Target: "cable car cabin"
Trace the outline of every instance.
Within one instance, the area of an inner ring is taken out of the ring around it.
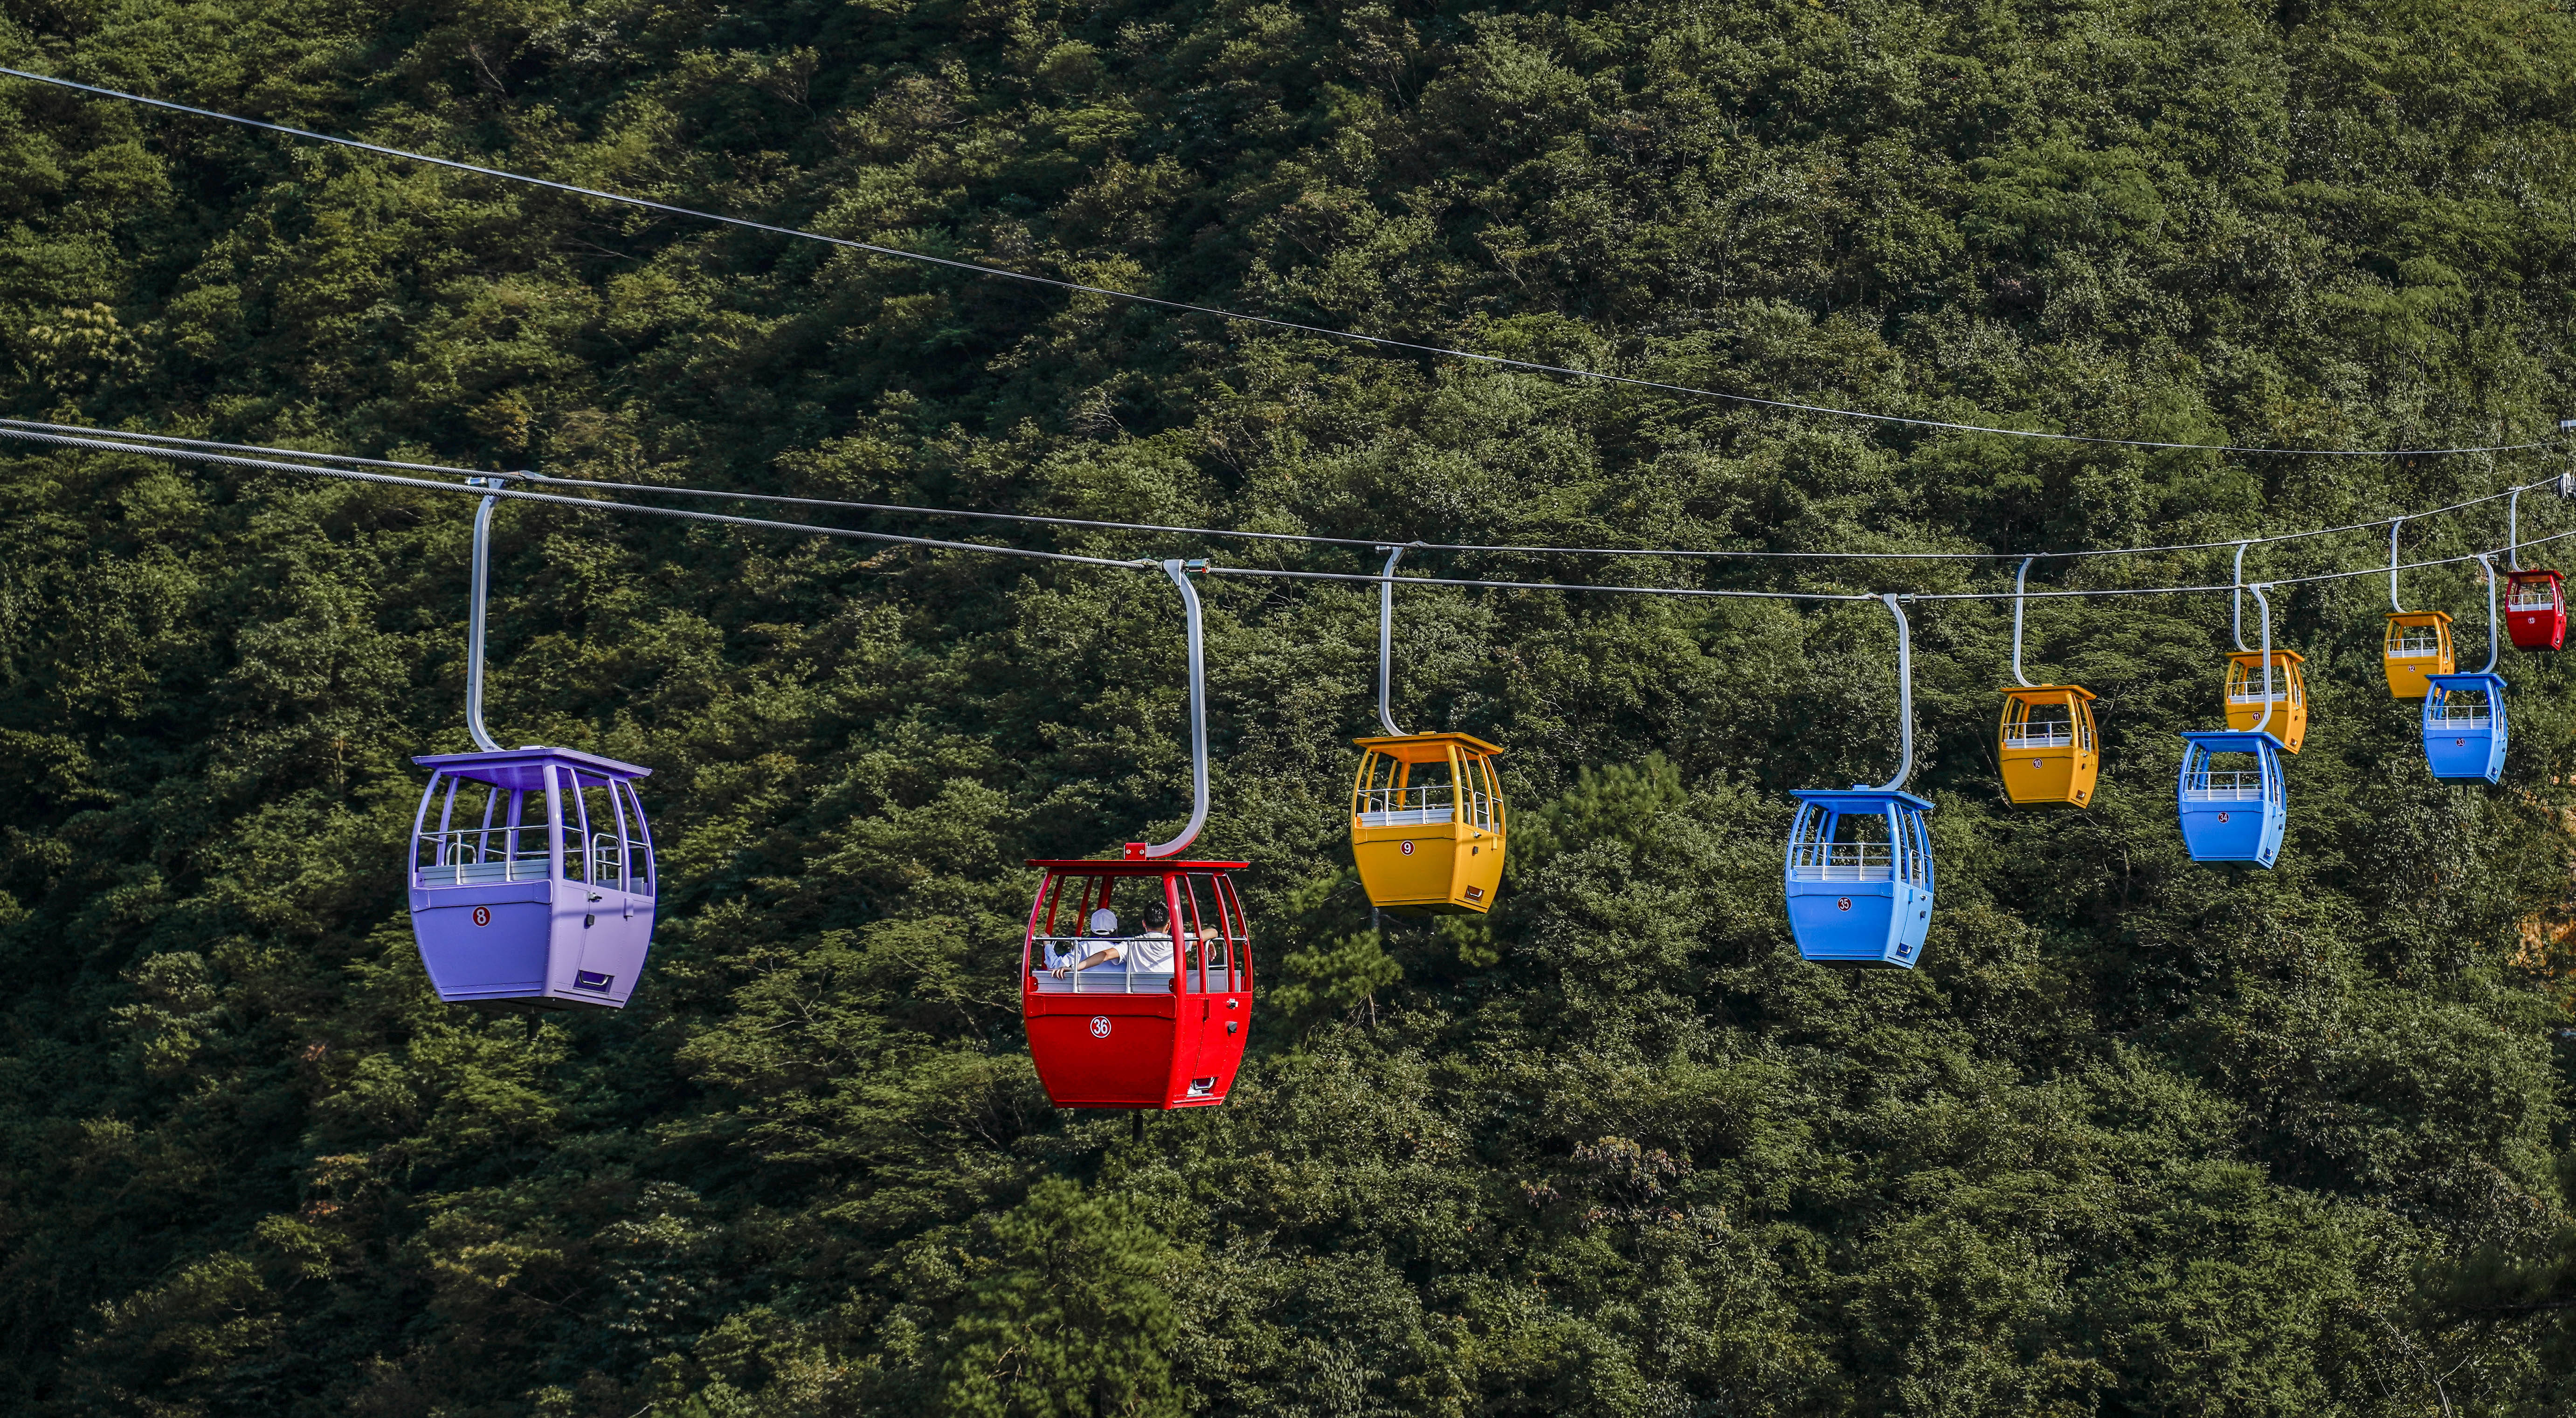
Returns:
[[[2423,709],[2422,730],[2427,761],[2433,778],[2449,781],[2499,781],[2507,743],[2507,726],[2503,701],[2504,679],[2488,672],[2433,676]]]
[[[1030,919],[1022,957],[1023,1010],[1033,1061],[1053,1105],[1066,1108],[1165,1109],[1219,1105],[1225,1100],[1243,1057],[1253,1006],[1253,974],[1244,919],[1231,876],[1247,863],[1133,858],[1122,860],[1032,860],[1044,873]]]
[[[570,749],[536,748],[417,757],[415,763],[434,770],[416,816],[409,872],[409,903],[416,944],[441,1000],[540,1010],[624,1007],[645,964],[655,917],[656,870],[649,830],[633,784],[652,770]]]
[[[2282,751],[2296,755],[2303,744],[2309,709],[2300,653],[2276,649],[2272,654],[2269,720],[2265,721],[2266,699],[2263,651],[2231,653],[2225,691],[2225,716],[2230,731],[2253,731],[2259,723],[2278,740]]]
[[[1365,752],[1355,781],[1351,826],[1354,854],[1365,891],[1374,905],[1393,914],[1413,916],[1489,911],[1499,886],[1506,841],[1504,805],[1493,763],[1501,748],[1464,733],[1439,732],[1356,739]]]
[[[2183,733],[2187,745],[2177,786],[2181,832],[2192,860],[2205,863],[2250,862],[2269,869],[2277,858],[2286,826],[2286,791],[2280,758],[2281,742],[2270,732],[2229,731]]]
[[[1803,958],[1816,963],[1913,968],[1925,941],[1934,890],[1933,862],[1924,817],[1934,804],[1902,790],[1855,788],[1848,790],[1797,790],[1801,806],[1791,829],[1786,860],[1786,897],[1792,932]]]
[[[2091,703],[2097,696],[2076,685],[2003,688],[2004,703],[1997,747],[2007,798],[2015,805],[2087,805],[2098,779],[2099,755]]]
[[[2400,699],[2421,699],[2429,692],[2428,676],[2453,673],[2456,667],[2450,630],[2451,616],[2439,611],[2393,612],[2387,616],[2383,647],[2383,665],[2391,696]]]
[[[2554,651],[2563,649],[2566,631],[2566,612],[2561,574],[2556,570],[2536,569],[2507,572],[2506,622],[2511,641],[2518,649]]]

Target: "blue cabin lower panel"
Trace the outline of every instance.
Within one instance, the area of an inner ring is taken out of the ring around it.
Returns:
[[[2430,775],[2439,780],[2499,782],[2506,749],[2506,732],[2501,727],[2448,730],[2427,727],[2424,742]]]
[[[2271,868],[2277,859],[2285,831],[2286,813],[2258,801],[2184,802],[2180,805],[2180,827],[2190,857],[2198,863],[2244,862]]]
[[[1858,964],[1914,968],[1927,935],[1933,892],[1907,883],[1792,880],[1787,881],[1787,905],[1793,934],[1803,958],[1812,962]]]

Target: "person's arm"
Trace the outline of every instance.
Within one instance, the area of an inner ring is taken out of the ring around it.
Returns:
[[[1058,978],[1065,978],[1072,970],[1087,969],[1093,966],[1123,958],[1125,947],[1115,944],[1107,944],[1090,956],[1071,965],[1054,967],[1053,974]]]

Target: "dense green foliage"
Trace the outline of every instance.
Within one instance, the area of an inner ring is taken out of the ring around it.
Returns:
[[[2171,818],[2177,729],[2215,723],[2224,595],[2037,602],[2030,660],[2104,694],[2109,771],[2092,811],[2013,815],[1998,802],[1990,737],[2010,618],[1996,602],[1916,603],[1922,789],[1934,797],[1941,900],[1923,970],[1853,976],[1800,965],[1778,905],[1785,789],[1882,777],[1891,758],[1892,632],[1877,608],[1417,589],[1401,598],[1399,716],[1500,740],[1518,815],[1506,899],[1490,919],[1372,930],[1340,839],[1350,736],[1370,729],[1374,599],[1363,586],[1219,579],[1210,586],[1217,853],[1249,857],[1263,1000],[1252,1065],[1224,1109],[1129,1121],[1050,1111],[1022,1051],[1012,974],[1033,855],[1094,853],[1177,824],[1184,797],[1178,607],[1159,577],[510,506],[500,515],[495,730],[647,762],[669,889],[651,979],[617,1017],[484,1017],[429,996],[395,871],[425,752],[461,749],[464,500],[11,445],[0,485],[0,1408],[38,1414],[2315,1414],[2568,1412],[2576,1345],[2559,936],[2576,731],[2560,662],[2516,655],[2506,787],[2436,787],[2376,672],[2380,580],[2285,589],[2280,639],[2310,655],[2318,705],[2278,871],[2192,867]],[[1619,7],[704,0],[5,0],[4,62],[860,238],[1311,321],[1775,397],[2147,439],[2386,447],[2532,438],[2576,363],[2576,20],[2528,0],[2234,6],[2226,0],[1635,0]],[[1371,538],[1784,549],[1988,549],[2197,541],[2430,508],[2555,470],[2537,458],[2234,458],[1894,429],[1368,351],[727,231],[9,82],[0,86],[0,404],[8,413],[573,475]],[[1750,588],[1996,590],[2010,565],[1703,563],[1424,553],[1419,571]],[[1364,550],[966,526],[1056,548],[1356,572]],[[2060,587],[2223,582],[2223,555],[2041,565]],[[2259,550],[2259,576],[2368,566],[2384,547],[2373,530]],[[2409,550],[2445,556],[2502,542],[2498,503],[2409,526]],[[2482,635],[2480,587],[2454,566],[2405,583]],[[2536,497],[2525,528],[2576,527]]]

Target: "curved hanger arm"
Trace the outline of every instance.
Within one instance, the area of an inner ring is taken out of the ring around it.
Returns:
[[[1911,691],[1910,627],[1894,593],[1882,593],[1880,599],[1896,620],[1899,638],[1899,659],[1900,700],[1899,709],[1900,763],[1894,776],[1887,782],[1878,786],[1877,791],[1900,791],[1911,773],[1913,762],[1913,745]]]
[[[1402,736],[1406,733],[1394,721],[1391,714],[1391,643],[1393,579],[1397,561],[1407,548],[1400,545],[1388,548],[1389,554],[1381,575],[1381,608],[1379,646],[1380,653],[1377,712],[1380,725],[1388,736]]]
[[[1142,855],[1148,859],[1172,856],[1188,848],[1203,827],[1211,806],[1204,687],[1204,640],[1201,603],[1194,587],[1187,578],[1187,564],[1176,559],[1161,562],[1162,569],[1181,593],[1186,616],[1189,715],[1193,782],[1193,810],[1187,824],[1170,840],[1144,847]]]
[[[2389,550],[2389,598],[2393,613],[2403,613],[2404,608],[2400,602],[2398,592],[2398,539],[2399,531],[2405,518],[2399,517],[2390,521]]]
[[[2023,670],[2022,657],[2024,626],[2025,585],[2027,572],[2037,557],[2025,557],[2017,571],[2014,604],[2013,627],[2012,672],[2017,683],[2023,687],[2032,687]]]
[[[497,752],[502,748],[485,727],[483,708],[485,673],[490,527],[499,498],[487,496],[480,501],[475,517],[472,540],[467,679],[465,709],[468,732],[478,751]],[[470,486],[501,487],[502,477],[468,478]]]
[[[2240,542],[2236,547],[2233,578],[2236,588],[2231,591],[2232,625],[2235,645],[2239,652],[2249,651],[2242,632],[2243,562],[2249,543]]]
[[[2509,492],[2508,507],[2508,543],[2507,552],[2510,570],[2518,571],[2522,569],[2519,558],[2518,505],[2519,496],[2526,488],[2518,484]]]
[[[2273,695],[2274,673],[2271,636],[2269,630],[2269,604],[2261,584],[2247,586],[2257,601],[2261,625],[2263,713],[2252,728],[2253,732],[2266,732],[2275,707]]]
[[[2488,607],[2489,654],[2486,663],[2478,673],[2491,674],[2495,672],[2500,650],[2497,584],[2498,576],[2489,559],[2489,554],[2481,553],[2476,557],[2486,578]]]

